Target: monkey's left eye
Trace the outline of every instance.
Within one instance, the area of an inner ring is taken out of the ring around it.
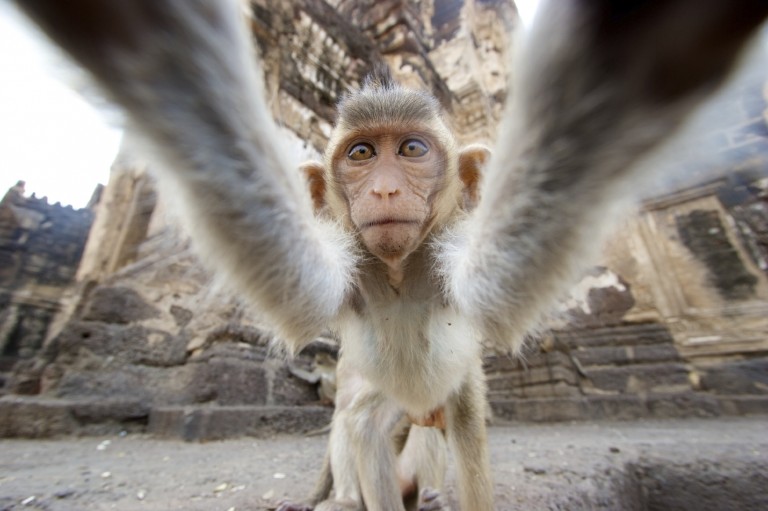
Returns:
[[[407,157],[419,157],[424,155],[429,151],[428,147],[424,143],[420,141],[415,139],[411,139],[404,142],[400,147],[398,151],[399,155]]]

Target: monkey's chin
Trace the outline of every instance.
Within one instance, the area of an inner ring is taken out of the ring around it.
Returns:
[[[387,224],[369,226],[363,229],[362,236],[366,248],[374,255],[390,266],[401,263],[411,252],[416,249],[419,243],[420,226],[416,223],[389,223]]]

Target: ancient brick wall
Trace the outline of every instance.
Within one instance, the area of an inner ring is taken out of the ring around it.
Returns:
[[[485,363],[493,409],[502,418],[530,420],[566,420],[598,417],[625,418],[749,413],[766,410],[768,334],[764,304],[768,301],[766,188],[768,136],[764,119],[765,101],[758,79],[730,96],[717,130],[706,131],[703,140],[721,173],[715,174],[701,162],[689,162],[683,179],[668,183],[675,192],[661,192],[613,238],[600,266],[592,269],[563,305],[563,314],[521,360],[491,354]],[[35,402],[7,401],[20,421],[0,423],[0,434],[39,431],[103,431],[99,425],[126,424],[163,434],[176,431],[185,438],[210,438],[248,432],[276,421],[294,431],[320,425],[331,415],[327,407],[319,407],[316,386],[296,377],[284,360],[269,356],[269,341],[257,314],[219,286],[201,267],[156,196],[144,162],[127,144],[112,170],[84,256],[68,298],[60,302],[51,337],[40,356],[16,369],[10,387],[15,392],[33,390],[42,394]],[[376,64],[387,64],[404,84],[429,90],[439,98],[461,142],[493,142],[507,92],[508,50],[516,24],[515,5],[505,0],[297,0],[290,2],[252,1],[251,25],[263,65],[269,103],[276,118],[308,152],[322,151],[330,131],[337,100]],[[309,370],[316,361],[312,349],[294,363]],[[45,409],[61,418],[59,429],[46,429]]]
[[[12,188],[0,203],[0,354],[4,371],[17,360],[33,358],[41,346],[52,318],[59,308],[59,302],[66,288],[73,283],[93,218],[91,209],[75,209],[58,204],[49,204],[46,198],[24,197],[21,190]]]

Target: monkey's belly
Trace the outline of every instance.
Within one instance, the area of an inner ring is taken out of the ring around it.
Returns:
[[[458,390],[472,369],[471,361],[478,360],[481,344],[469,322],[447,307],[425,312],[382,309],[372,319],[347,314],[340,329],[344,357],[349,357],[349,362],[360,371],[361,375],[383,393],[397,402],[405,411],[413,416],[422,416],[445,404],[449,397]]]

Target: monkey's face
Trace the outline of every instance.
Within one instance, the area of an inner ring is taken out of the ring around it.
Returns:
[[[438,143],[429,134],[414,132],[402,134],[384,133],[351,138],[337,161],[335,176],[341,185],[348,204],[351,221],[369,251],[387,263],[400,262],[421,243],[431,227],[434,198],[441,188],[445,168],[444,156]]]

